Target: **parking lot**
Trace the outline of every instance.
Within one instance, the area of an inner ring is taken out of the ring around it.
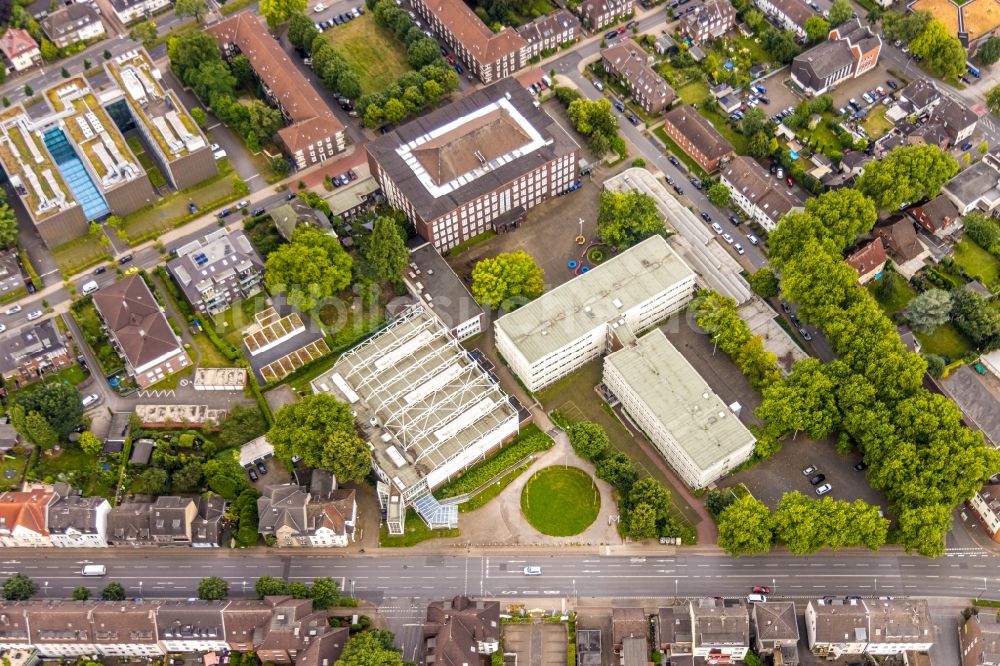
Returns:
[[[530,624],[504,624],[503,629],[503,648],[505,654],[516,654],[516,659],[505,659],[505,664],[528,664],[532,666],[564,666],[567,662],[567,632],[566,625],[561,623],[544,623],[539,620]]]

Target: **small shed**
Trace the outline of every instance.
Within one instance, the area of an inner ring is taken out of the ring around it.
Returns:
[[[267,439],[265,434],[244,444],[240,449],[239,461],[241,466],[246,467],[267,458],[273,457],[274,453],[274,449]]]
[[[150,461],[152,453],[156,446],[153,439],[143,438],[133,442],[132,451],[129,462],[130,464],[139,465],[147,465]]]

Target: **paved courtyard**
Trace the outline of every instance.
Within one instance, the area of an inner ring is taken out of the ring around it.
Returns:
[[[562,623],[546,623],[538,620],[529,624],[504,624],[503,629],[503,646],[505,655],[515,654],[517,659],[505,658],[504,663],[519,666],[564,666],[567,662],[567,632],[566,625]]]

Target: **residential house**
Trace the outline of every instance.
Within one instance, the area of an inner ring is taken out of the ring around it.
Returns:
[[[959,631],[961,666],[1000,666],[1000,618],[994,612],[983,612],[969,616]]]
[[[758,655],[780,654],[783,666],[793,666],[798,663],[797,645],[799,638],[798,625],[794,602],[770,600],[766,603],[756,603],[752,605],[751,614],[754,627],[754,649]]]
[[[465,596],[457,596],[452,599],[429,603],[427,610],[427,619],[423,626],[424,662],[446,665],[486,666],[491,663],[491,656],[500,649],[500,604],[495,601],[472,600]]]
[[[243,599],[231,601],[223,610],[223,624],[225,631],[225,638],[230,650],[244,652],[255,650],[266,638],[273,618],[274,602],[284,597],[268,597],[262,600],[254,599]],[[311,611],[311,604],[300,604],[308,607]]]
[[[733,148],[711,124],[692,107],[687,105],[680,105],[665,113],[664,130],[669,137],[704,170],[710,173],[715,171],[725,162],[732,158],[735,153]]]
[[[840,170],[845,174],[856,177],[861,175],[864,171],[864,166],[874,158],[861,151],[850,150],[845,151],[841,159]]]
[[[736,10],[728,0],[710,0],[693,11],[684,15],[680,20],[678,28],[682,36],[688,39],[692,44],[697,44],[712,40],[722,36],[734,27],[736,19]]]
[[[0,495],[0,543],[8,547],[47,547],[52,545],[47,525],[50,506],[58,500],[58,496],[53,489],[41,488],[32,488],[24,491],[7,492]]]
[[[254,640],[259,658],[264,662],[302,666],[332,666],[339,658],[349,636],[348,627],[333,628],[329,626],[326,612],[314,611],[310,600],[300,600],[286,597],[267,597],[263,602],[271,608],[268,622],[255,630],[264,637]],[[227,607],[227,629],[229,625],[229,615]]]
[[[769,231],[775,229],[781,217],[792,210],[802,209],[802,205],[787,191],[782,181],[770,175],[758,162],[747,156],[737,156],[722,168],[719,181],[728,188],[732,202],[751,218]]]
[[[19,252],[17,247],[12,247],[0,251],[0,298],[19,290],[26,290],[26,281],[21,266]]]
[[[891,224],[875,228],[874,232],[877,237],[882,239],[895,260],[896,268],[899,273],[908,279],[924,266],[925,261],[931,254],[929,249],[925,246],[916,233],[913,221],[907,218],[902,218]]]
[[[154,543],[150,530],[150,517],[152,504],[145,502],[125,502],[113,507],[108,516],[107,542],[112,546],[125,545],[133,546],[150,545]]]
[[[64,8],[49,15],[41,21],[42,28],[51,41],[59,48],[64,48],[73,44],[103,38],[106,33],[100,14],[94,6],[85,2],[80,2]]]
[[[726,601],[713,598],[705,598],[689,602],[691,618],[693,651],[695,657],[705,658],[706,662],[724,660],[743,660],[750,648],[750,637],[749,616],[745,604],[740,600],[732,600]]]
[[[230,649],[226,637],[223,611],[229,602],[221,601],[174,601],[162,603],[156,610],[156,626],[158,641],[165,651],[185,653],[194,652],[210,652]]]
[[[806,39],[805,23],[811,17],[817,15],[803,0],[754,0],[754,4],[774,23],[781,29],[793,31],[799,39]]]
[[[914,81],[903,88],[899,94],[898,103],[904,112],[904,117],[908,115],[919,116],[927,114],[942,101],[943,97],[934,83],[925,77],[917,77]]]
[[[975,131],[979,118],[977,114],[963,104],[951,98],[944,98],[931,113],[929,123],[934,123],[941,126],[948,138],[949,146],[960,146],[970,138]]]
[[[671,664],[675,661],[680,662],[684,659],[693,660],[693,646],[692,623],[690,609],[686,606],[676,606],[659,608],[656,626],[657,635],[655,639],[660,649],[666,652],[671,660]]]
[[[56,657],[80,657],[97,653],[92,623],[89,618],[89,611],[96,606],[97,602],[89,601],[70,604],[62,602],[29,605],[24,611],[31,644],[37,648],[41,654]]]
[[[16,72],[23,71],[42,62],[41,53],[38,45],[27,31],[21,28],[9,27],[0,37],[0,50],[8,67]]]
[[[74,360],[64,338],[56,326],[54,317],[30,323],[12,331],[0,340],[0,374],[6,382],[12,382],[15,387],[32,382],[48,374],[55,373],[74,364]]]
[[[976,517],[988,535],[995,541],[1000,542],[1000,484],[989,483],[976,493],[971,499],[967,501],[966,505]]]
[[[455,55],[468,65],[469,72],[485,84],[510,76],[527,62],[529,49],[528,44],[513,28],[506,26],[495,34],[463,0],[415,0],[412,4],[413,10],[426,21],[430,29],[435,33],[451,48]]]
[[[127,25],[136,22],[150,18],[154,15],[170,8],[172,4],[172,0],[110,0],[110,6],[115,16],[123,25]]]
[[[313,208],[305,201],[298,196],[270,210],[269,213],[273,222],[279,233],[285,240],[290,240],[294,229],[303,225],[311,226],[327,233],[335,235],[330,221],[323,212]]]
[[[639,638],[644,640],[648,637],[649,623],[644,611],[641,607],[622,607],[612,609],[612,627],[613,645],[616,652],[621,652],[624,641],[628,638]]]
[[[260,292],[264,279],[264,262],[243,231],[223,228],[210,233],[203,238],[194,240],[177,249],[177,257],[167,262],[166,268],[180,287],[188,301],[201,313],[214,314],[224,311],[237,302]]]
[[[583,0],[578,9],[583,23],[591,30],[596,31],[615,23],[622,18],[633,14],[636,0]]]
[[[960,214],[964,215],[974,210],[991,215],[1000,205],[1000,156],[988,152],[982,159],[957,174],[944,186],[943,191],[955,204]]]
[[[589,630],[577,629],[576,636],[576,662],[577,666],[601,666],[602,649],[601,648],[601,631],[593,629]]]
[[[859,283],[864,284],[879,276],[888,258],[882,241],[879,237],[864,242],[847,255],[846,260],[859,274]]]
[[[877,65],[882,45],[881,38],[872,32],[868,25],[862,25],[858,19],[852,19],[843,25],[832,29],[827,40],[798,55],[793,59],[791,67],[791,78],[797,84],[810,96],[819,96],[831,90],[844,80],[850,78],[856,78],[868,72]]]
[[[259,531],[263,536],[274,538],[277,546],[282,547],[310,546],[317,547],[346,547],[354,538],[354,529],[357,513],[357,506],[354,491],[332,491],[328,498],[318,498],[314,502],[311,493],[296,485],[268,485],[258,500]]]
[[[122,658],[146,657],[151,658],[161,656],[164,652],[157,643],[155,605],[139,600],[97,603],[91,610],[89,616],[93,633],[93,644],[97,654]]]
[[[611,46],[601,51],[602,64],[606,72],[626,87],[637,104],[648,114],[657,114],[670,105],[676,98],[675,90],[651,67],[652,57],[630,38],[620,40]]]
[[[192,541],[192,523],[198,513],[198,505],[190,498],[171,496],[161,496],[156,499],[151,508],[150,517],[150,533],[154,542],[158,545],[189,545]]]
[[[929,233],[939,238],[952,236],[964,227],[960,213],[955,203],[947,195],[943,193],[925,203],[915,206],[907,211],[922,228]]]
[[[111,510],[111,505],[105,498],[96,496],[85,497],[77,493],[68,493],[58,498],[48,509],[47,526],[52,545],[58,547],[107,547],[108,516]]]
[[[210,548],[219,548],[223,529],[223,523],[227,503],[224,497],[216,495],[205,495],[198,499],[198,508],[197,513],[191,524],[191,547]]]
[[[543,54],[557,50],[560,46],[574,42],[580,38],[582,31],[582,27],[578,18],[565,9],[558,9],[551,13],[543,15],[520,27],[516,31],[526,44],[526,57],[530,59]]]
[[[868,611],[860,599],[854,598],[849,600],[839,599],[810,600],[805,609],[805,621],[809,648],[818,656],[836,659],[844,655],[858,655],[864,652],[869,640],[869,630]]]
[[[934,629],[929,614],[928,602],[923,599],[907,598],[901,599],[877,598],[863,600],[868,611],[870,624],[869,641],[865,652],[870,655],[879,656],[893,656],[909,651],[928,652],[934,644]]]
[[[124,358],[127,371],[141,388],[157,383],[166,377],[189,366],[190,362],[179,338],[172,329],[142,276],[134,274],[101,289],[93,295],[93,303],[104,322],[113,345]]]

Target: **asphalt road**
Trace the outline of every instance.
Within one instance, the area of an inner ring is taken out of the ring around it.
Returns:
[[[639,599],[659,597],[744,596],[755,585],[770,585],[774,597],[811,598],[828,595],[947,597],[963,598],[1000,596],[1000,561],[990,557],[943,558],[934,560],[895,554],[831,553],[802,557],[778,555],[736,559],[717,555],[635,556],[487,554],[483,555],[393,555],[382,552],[377,556],[246,554],[224,550],[170,549],[152,554],[128,551],[36,553],[24,551],[11,552],[0,564],[0,576],[21,572],[36,581],[45,596],[64,597],[81,584],[97,589],[114,580],[123,584],[130,596],[183,598],[195,595],[198,582],[206,576],[221,576],[229,582],[232,596],[251,595],[257,577],[268,575],[304,582],[326,575],[340,580],[345,591],[380,605],[396,599],[433,599],[459,594],[517,599],[580,597]],[[85,563],[107,565],[108,577],[98,580],[77,574]],[[541,576],[525,576],[522,569],[530,564],[542,567]]]

